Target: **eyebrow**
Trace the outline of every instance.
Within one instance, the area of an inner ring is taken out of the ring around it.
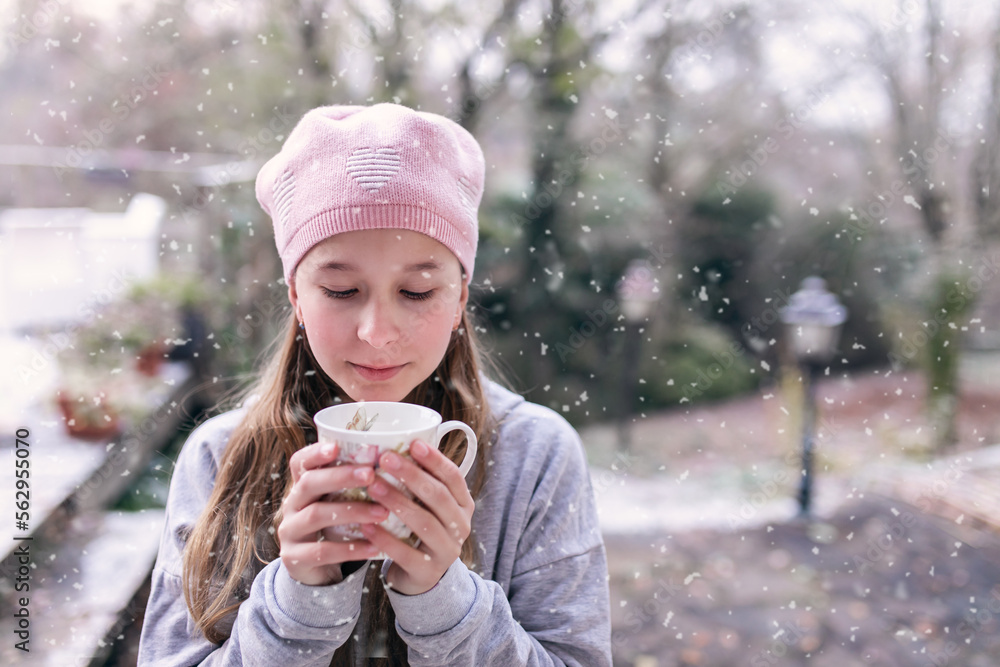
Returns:
[[[341,271],[356,272],[360,269],[356,265],[345,262],[330,261],[320,265],[317,270],[326,271]],[[444,268],[435,261],[431,260],[407,265],[403,268],[404,273],[434,270],[440,270]]]

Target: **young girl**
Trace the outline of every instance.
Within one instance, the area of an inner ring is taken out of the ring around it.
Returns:
[[[469,133],[449,119],[391,104],[320,107],[304,115],[278,154],[262,167],[256,182],[257,199],[272,218],[292,311],[263,375],[238,408],[208,419],[191,433],[177,460],[167,502],[167,517],[140,640],[139,665],[426,665],[430,666],[611,665],[608,571],[586,464],[578,433],[556,412],[527,401],[487,378],[473,323],[466,310],[478,239],[477,216],[485,170],[481,149]],[[470,425],[478,437],[478,453],[467,479],[458,473],[466,442],[459,432],[449,433],[438,450],[414,440],[410,459],[386,452],[376,464],[404,482],[417,500],[380,481],[372,466],[335,465],[337,446],[318,442],[312,415],[334,402],[364,400],[401,401],[424,405]],[[360,522],[366,539],[347,542],[320,539],[324,527]],[[392,511],[422,540],[415,548],[379,525]],[[328,493],[366,486],[375,503],[331,502]]]

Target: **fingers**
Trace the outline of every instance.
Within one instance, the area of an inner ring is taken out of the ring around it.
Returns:
[[[283,516],[277,531],[282,562],[293,579],[308,585],[325,585],[342,580],[340,564],[350,561],[367,560],[378,555],[379,550],[366,540],[347,541],[323,539],[324,530],[338,525],[355,524],[365,525],[388,518],[388,509],[370,503],[345,501],[331,502],[323,498],[327,495],[367,486],[375,479],[373,466],[353,465],[335,465],[339,449],[335,443],[315,443],[295,452],[289,459],[289,469],[292,476],[292,485],[283,503]]]
[[[419,537],[425,546],[425,550],[436,556],[450,556],[452,561],[471,532],[471,519],[472,511],[461,509],[440,483],[440,489],[426,494],[427,498],[440,498],[429,502],[438,504],[432,508],[426,508],[386,481],[379,479],[368,487],[369,493],[375,501],[391,510],[408,527]],[[366,537],[370,537],[366,531]]]
[[[465,480],[456,464],[449,459],[440,451],[419,440],[415,440],[412,444],[410,450],[412,461],[416,463],[415,470],[429,473],[429,480],[434,482],[433,486],[443,485],[460,506],[464,508],[472,507],[474,503]],[[383,459],[387,459],[386,463],[392,462],[388,455],[383,455]],[[418,489],[412,489],[422,500],[427,501],[418,493]],[[397,457],[400,461],[407,462],[403,457]],[[429,492],[434,493],[432,489],[428,488]]]
[[[456,545],[451,548],[440,551],[433,550],[428,542],[423,542],[416,548],[396,538],[381,526],[365,523],[361,528],[362,532],[372,545],[391,559],[392,563],[386,575],[387,586],[407,595],[416,595],[427,591],[437,584],[450,566],[460,556],[460,546]]]
[[[306,469],[293,484],[292,488],[285,500],[286,509],[295,512],[299,511],[327,494],[366,486],[374,480],[374,469],[368,466],[346,465],[330,467]]]
[[[447,540],[447,534],[440,519],[430,511],[420,506],[401,491],[383,480],[376,480],[369,488],[369,493],[376,502],[390,510],[425,543],[432,545],[432,549],[437,550],[436,545],[440,545]]]
[[[293,483],[297,482],[304,472],[311,469],[319,468],[335,461],[338,448],[336,443],[317,442],[297,450],[291,457],[289,462]]]
[[[463,515],[470,517],[474,508],[474,502],[463,478],[454,463],[439,452],[416,440],[411,448],[412,460],[390,452],[383,454],[380,460],[380,466],[394,477],[398,479],[446,525]],[[419,445],[423,445],[423,453]]]
[[[434,560],[430,545],[422,541],[419,548],[413,546],[390,533],[380,525],[372,524],[361,524],[360,529],[371,545],[376,549],[376,553],[384,553],[397,564],[408,571],[413,572],[426,569]]]
[[[289,542],[314,541],[316,533],[330,526],[350,524],[378,523],[387,519],[389,514],[388,509],[380,505],[364,502],[328,502],[316,501],[299,511],[290,514],[278,527],[279,538],[282,543]]]
[[[283,544],[280,553],[280,557],[289,571],[298,573],[308,568],[314,568],[320,565],[339,563],[355,560],[366,560],[375,556],[379,553],[379,549],[369,541],[352,541],[348,542],[328,541],[314,541]]]

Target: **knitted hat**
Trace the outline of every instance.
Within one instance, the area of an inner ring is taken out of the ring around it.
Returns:
[[[398,228],[416,231],[434,238],[452,251],[465,269],[467,283],[471,281],[478,241],[477,210],[482,197],[485,167],[481,148],[471,134],[455,122],[436,114],[415,111],[400,105],[383,103],[370,106],[329,106],[316,108],[305,114],[287,138],[279,153],[263,165],[256,179],[256,196],[261,206],[271,216],[286,283],[290,283],[299,262],[314,245],[340,232],[379,228]]]

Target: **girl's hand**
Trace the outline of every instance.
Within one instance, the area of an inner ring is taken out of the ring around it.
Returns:
[[[341,564],[350,561],[366,560],[378,554],[378,549],[366,540],[349,541],[319,540],[321,531],[330,526],[357,523],[364,524],[381,522],[388,517],[388,511],[380,505],[366,502],[326,502],[319,499],[327,494],[365,486],[374,480],[374,470],[372,466],[343,465],[326,467],[337,459],[337,445],[332,443],[316,443],[302,448],[292,455],[290,462],[293,485],[283,504],[283,516],[277,531],[282,562],[293,579],[308,585],[328,585],[338,583],[343,580]]]
[[[465,481],[457,466],[440,452],[415,439],[410,448],[411,460],[389,451],[381,456],[380,466],[406,486],[427,507],[422,507],[384,480],[377,480],[368,487],[369,494],[376,502],[394,512],[422,540],[418,548],[412,547],[377,525],[362,525],[361,530],[373,545],[393,559],[385,577],[393,590],[408,595],[420,594],[433,588],[460,554],[463,543],[471,533],[471,520],[475,506]]]

